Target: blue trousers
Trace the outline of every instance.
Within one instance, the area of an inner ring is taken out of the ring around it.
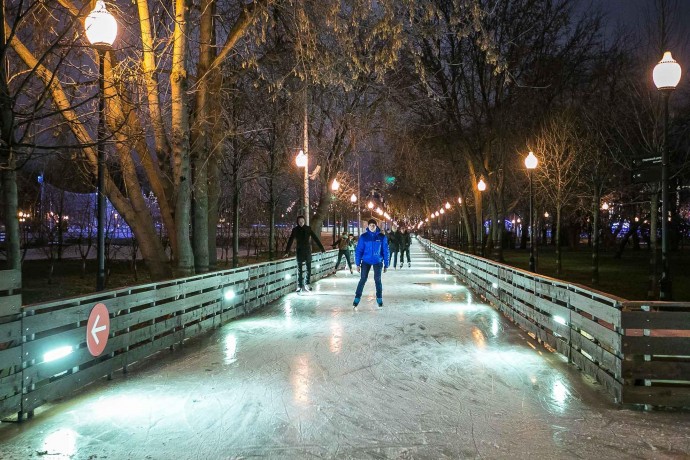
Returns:
[[[381,300],[382,296],[382,285],[381,278],[383,263],[373,265],[362,262],[361,265],[361,274],[359,283],[356,290],[355,297],[360,298],[362,297],[363,289],[366,282],[368,278],[369,272],[372,267],[374,268],[374,277],[376,289],[376,298]]]

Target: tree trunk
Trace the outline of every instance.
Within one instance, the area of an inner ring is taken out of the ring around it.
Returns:
[[[217,228],[219,220],[220,177],[220,170],[217,159],[218,155],[214,151],[209,159],[208,168],[208,180],[209,184],[208,189],[208,246],[209,270],[214,270],[217,266]]]
[[[561,242],[561,216],[562,210],[560,206],[556,210],[556,228],[555,241],[556,263],[556,273],[559,277],[562,273],[562,265]],[[554,236],[552,232],[552,241],[554,241]]]
[[[276,210],[275,187],[273,176],[272,171],[268,180],[269,184],[269,198],[268,202],[269,212],[269,225],[268,246],[269,260],[274,260],[275,256],[275,227],[276,221],[275,214]],[[273,161],[273,154],[272,159]]]
[[[8,84],[7,67],[8,46],[5,27],[0,33],[0,84],[0,195],[4,204],[5,226],[5,238],[7,254],[7,268],[19,270],[21,266],[20,234],[18,212],[18,198],[15,166],[16,162],[13,154],[14,138],[14,116]],[[0,17],[5,24],[5,1],[1,0],[0,5]]]
[[[240,227],[239,210],[240,198],[239,175],[237,168],[234,168],[233,175],[233,185],[232,208],[233,222],[232,226],[233,230],[233,239],[232,243],[233,247],[232,267],[236,269],[239,265],[239,249]]]
[[[173,51],[170,81],[171,85],[171,107],[172,147],[174,162],[174,182],[176,190],[175,211],[175,228],[177,236],[177,276],[188,276],[194,273],[194,257],[190,237],[191,209],[191,191],[190,132],[187,97],[187,70],[186,66],[187,56],[187,24],[189,12],[187,0],[175,0],[175,27],[173,39]]]
[[[600,216],[599,205],[601,198],[598,190],[594,193],[591,210],[592,214],[592,264],[591,268],[592,280],[593,287],[599,287],[599,234]]]

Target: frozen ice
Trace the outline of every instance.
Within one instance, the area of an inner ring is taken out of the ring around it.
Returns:
[[[358,310],[351,308],[358,276],[345,269],[312,285],[309,295],[290,294],[254,315],[236,320],[172,352],[162,352],[109,381],[99,382],[67,400],[46,406],[24,423],[0,423],[0,459],[135,459],[324,458],[677,458],[690,456],[690,417],[684,412],[643,412],[615,405],[608,394],[557,354],[551,354],[448,274],[415,243],[412,249],[412,266],[383,273],[384,309],[377,309],[371,274]]]

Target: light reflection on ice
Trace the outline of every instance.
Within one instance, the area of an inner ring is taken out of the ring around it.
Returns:
[[[478,348],[482,349],[486,347],[486,340],[483,333],[482,332],[479,328],[475,327],[473,327],[472,332],[472,336],[474,341]]]
[[[43,446],[42,450],[48,458],[53,459],[65,460],[70,459],[76,454],[76,440],[77,436],[76,432],[68,428],[61,428],[47,435],[43,442]]]
[[[224,359],[225,364],[231,364],[237,361],[236,353],[237,349],[237,337],[233,334],[229,334],[225,339],[225,361]]]
[[[290,381],[293,388],[293,396],[296,403],[303,405],[308,405],[310,401],[309,396],[310,386],[309,373],[310,375],[309,362],[309,357],[306,355],[300,355],[295,357],[295,360],[291,369]]]
[[[569,394],[568,390],[561,380],[557,379],[553,384],[552,393],[552,398],[556,405],[556,407],[562,411],[566,406],[566,401]]]
[[[495,314],[492,318],[491,332],[494,337],[496,337],[498,335],[499,329],[499,324],[498,319],[496,315]]]
[[[335,318],[331,320],[330,326],[331,332],[329,343],[329,349],[332,353],[337,354],[341,353],[342,347],[342,343],[343,329],[341,324],[339,320]]]
[[[293,309],[290,300],[285,300],[283,309],[285,314],[285,320],[286,326],[290,327],[292,324]]]

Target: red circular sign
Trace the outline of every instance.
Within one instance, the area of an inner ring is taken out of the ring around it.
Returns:
[[[110,329],[109,313],[107,307],[102,303],[97,303],[91,311],[89,317],[87,324],[86,336],[87,340],[87,346],[89,351],[92,356],[96,357],[100,355],[106,347]]]

